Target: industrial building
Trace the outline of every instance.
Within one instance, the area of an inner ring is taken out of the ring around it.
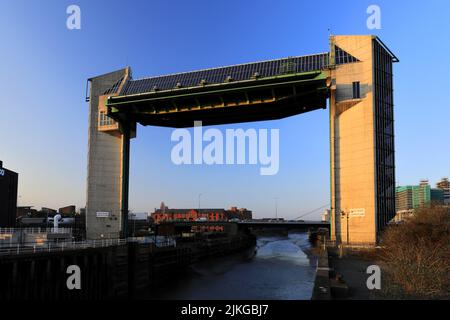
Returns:
[[[170,221],[227,221],[232,219],[247,220],[252,219],[252,211],[242,208],[232,207],[228,210],[222,208],[188,209],[175,209],[166,207],[162,202],[160,209],[156,209],[151,215],[154,223],[158,223]]]
[[[23,217],[29,217],[36,216],[38,211],[38,210],[33,208],[33,206],[18,206],[17,208],[16,215],[17,219],[19,219]]]
[[[18,174],[14,172],[3,167],[3,163],[4,162],[0,161],[0,227],[5,227],[10,228],[15,226],[17,203],[18,179]]]
[[[58,209],[58,213],[65,215],[75,215],[76,213],[76,206],[74,205],[70,205],[68,206],[62,207]]]

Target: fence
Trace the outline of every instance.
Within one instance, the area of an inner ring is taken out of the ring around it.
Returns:
[[[171,237],[160,236],[156,237],[129,237],[127,238],[128,242],[148,243],[152,243],[156,245],[154,246],[161,247],[176,247],[176,240]]]
[[[62,227],[55,228],[51,227],[32,227],[30,228],[0,228],[0,234],[9,234],[20,233],[24,232],[28,234],[45,233],[72,233],[72,228]]]
[[[8,246],[0,247],[0,256],[5,255],[32,254],[34,253],[51,252],[72,250],[76,250],[92,248],[98,248],[112,246],[124,245],[127,241],[124,239],[105,239],[103,240],[89,240],[78,242],[68,242],[70,241],[55,243],[46,243],[41,245],[37,244],[33,244]]]
[[[325,242],[327,247],[335,247],[340,246],[348,248],[373,248],[378,247],[376,243],[372,242],[354,242],[348,243],[330,240],[327,239]]]
[[[352,255],[353,253],[358,255],[365,252],[372,252],[379,249],[383,248],[383,247],[372,242],[355,242],[347,244],[342,242],[334,241],[326,239],[328,240],[322,240],[320,246],[332,252],[338,253],[340,257],[348,254]]]
[[[139,238],[133,237],[126,239],[113,239],[91,240],[87,240],[78,242],[70,241],[63,241],[54,243],[50,242],[39,244],[34,243],[5,245],[0,247],[0,256],[41,253],[46,252],[53,252],[73,250],[78,250],[92,248],[100,248],[104,247],[124,245],[128,242],[154,243],[156,247],[176,247],[176,241],[172,238],[156,239],[148,237]]]

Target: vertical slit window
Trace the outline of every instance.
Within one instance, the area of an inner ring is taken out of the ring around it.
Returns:
[[[358,80],[357,82],[353,82],[352,86],[353,92],[353,99],[359,99],[360,97],[360,83]]]

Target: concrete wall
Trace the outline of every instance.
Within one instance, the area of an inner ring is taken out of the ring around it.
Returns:
[[[88,166],[87,183],[86,224],[86,235],[88,239],[113,238],[119,238],[121,229],[121,192],[122,170],[122,136],[118,130],[114,131],[102,131],[99,127],[99,103],[103,103],[104,99],[100,97],[110,88],[122,78],[124,82],[129,74],[128,69],[123,69],[117,71],[96,77],[90,79],[89,126]],[[110,217],[97,217],[97,212],[110,212]]]
[[[126,298],[129,293],[129,260],[130,256],[128,252],[129,245],[114,246],[75,250],[53,251],[49,252],[45,251],[33,254],[13,254],[0,257],[0,301],[17,300],[93,300]],[[69,276],[66,269],[72,265],[80,266],[81,273],[81,290],[68,290],[66,283]]]
[[[332,83],[330,106],[331,165],[332,239],[346,243],[347,239],[352,243],[361,242],[376,242],[375,178],[374,109],[372,87],[373,83],[372,36],[336,36],[331,39],[339,47],[360,60],[360,62],[338,65],[335,69],[330,71]],[[353,81],[360,81],[361,99],[352,99],[352,85]]]

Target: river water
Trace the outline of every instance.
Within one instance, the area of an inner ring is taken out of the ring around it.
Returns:
[[[306,233],[291,233],[286,236],[258,236],[256,248],[241,253],[200,262],[191,266],[170,283],[165,283],[164,288],[159,288],[154,298],[161,299],[280,299],[286,300],[297,299],[310,299],[314,285],[315,269],[315,260],[305,253],[312,249]]]

